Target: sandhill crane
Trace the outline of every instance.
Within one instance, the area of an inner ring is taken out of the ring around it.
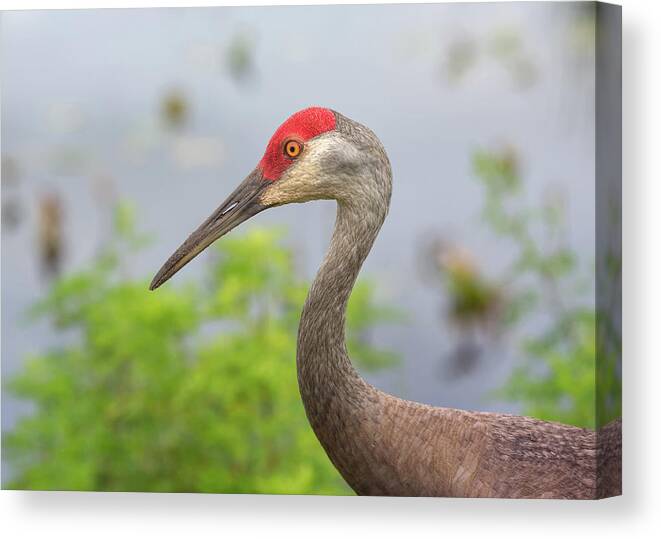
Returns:
[[[305,302],[299,326],[296,362],[300,392],[309,422],[333,464],[356,493],[364,495],[490,497],[594,498],[619,493],[621,480],[621,422],[612,422],[598,432],[526,417],[434,407],[397,398],[379,390],[364,381],[352,365],[345,346],[345,312],[352,287],[387,214],[391,196],[391,167],[383,146],[370,129],[336,112],[325,108],[308,108],[293,115],[274,132],[258,165],[215,212],[178,248],[155,276],[149,289],[158,288],[205,248],[244,221],[268,208],[318,199],[334,199],[337,203],[337,216],[330,245]]]

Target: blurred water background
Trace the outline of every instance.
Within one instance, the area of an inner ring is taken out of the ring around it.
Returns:
[[[132,259],[131,276],[148,277],[257,163],[272,132],[290,113],[310,105],[328,106],[370,127],[381,138],[393,165],[394,187],[390,214],[362,272],[376,283],[378,297],[404,311],[407,322],[370,331],[370,339],[402,355],[400,366],[365,376],[378,387],[402,397],[435,405],[487,411],[518,412],[518,405],[493,398],[490,394],[507,380],[520,352],[506,336],[483,345],[474,366],[457,376],[447,369],[458,343],[457,331],[447,319],[447,297],[426,279],[419,259],[429,238],[439,236],[472,253],[484,275],[497,275],[512,256],[512,246],[494,239],[480,222],[483,192],[473,178],[472,155],[479,148],[513,149],[529,199],[560,195],[566,208],[566,239],[585,264],[594,262],[594,54],[589,15],[583,4],[502,3],[484,4],[158,9],[19,12],[2,13],[2,377],[17,372],[26,358],[64,340],[44,322],[25,324],[25,311],[47,291],[49,271],[71,272],[91,259],[111,233],[111,210],[117,199],[134,201],[139,227],[155,240]],[[336,210],[330,201],[279,208],[260,214],[243,228],[287,225],[286,243],[294,249],[301,273],[311,280],[327,246]],[[2,430],[8,431],[29,407],[2,393]],[[203,272],[203,262],[189,265],[177,278],[190,280]],[[526,322],[532,332],[545,321],[534,317]],[[47,231],[56,228],[60,231],[54,239]]]

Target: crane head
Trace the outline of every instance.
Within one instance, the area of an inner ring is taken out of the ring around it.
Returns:
[[[159,287],[196,256],[215,241],[251,217],[268,208],[295,202],[304,202],[317,199],[352,199],[364,192],[364,188],[349,180],[369,164],[370,145],[364,145],[364,132],[361,140],[361,129],[371,134],[367,129],[329,109],[314,107],[299,111],[286,120],[275,132],[268,143],[264,154],[257,166],[222,204],[199,226],[165,263],[153,279],[150,290]],[[389,165],[378,139],[372,135],[378,153],[385,161],[389,171]],[[388,198],[390,194],[388,182]]]

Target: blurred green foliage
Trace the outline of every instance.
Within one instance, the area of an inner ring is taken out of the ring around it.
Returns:
[[[600,323],[600,330],[607,335],[600,337],[600,343],[607,339],[611,346],[600,346],[597,363],[597,314],[603,320],[611,320],[610,313],[597,313],[589,292],[594,289],[594,267],[589,268],[587,279],[583,278],[578,256],[563,239],[563,229],[567,221],[559,198],[548,197],[541,206],[535,207],[526,202],[523,192],[518,157],[512,148],[499,152],[477,151],[473,157],[474,173],[486,192],[482,216],[485,222],[494,233],[514,246],[516,253],[502,285],[509,295],[507,320],[510,326],[518,327],[525,359],[516,369],[498,396],[522,403],[524,414],[594,429],[621,415],[621,374],[618,367],[621,354],[621,338],[613,324]],[[533,337],[524,325],[526,316],[536,316],[545,320],[544,329]],[[596,395],[596,369],[601,369],[604,388]],[[610,273],[614,283],[619,277],[620,265],[616,263]]]
[[[445,269],[446,285],[452,299],[451,312],[453,320],[460,322],[478,320],[491,312],[500,301],[498,289],[483,279],[471,268],[458,265],[448,265]]]
[[[170,129],[175,129],[183,127],[186,123],[190,115],[190,106],[184,94],[179,90],[170,90],[162,99],[161,104],[161,117],[166,127]]]
[[[255,67],[254,63],[255,47],[255,38],[245,29],[236,33],[232,38],[226,52],[226,62],[228,70],[232,78],[238,82],[247,80],[250,76],[254,74]]]
[[[73,490],[324,494],[352,494],[326,456],[308,424],[298,392],[295,367],[296,329],[307,286],[294,272],[292,252],[281,245],[279,232],[256,229],[244,235],[225,238],[214,248],[213,260],[204,285],[165,286],[154,293],[147,290],[147,281],[128,279],[129,252],[141,249],[147,239],[135,233],[134,214],[124,205],[116,213],[116,236],[88,269],[67,276],[54,284],[47,297],[34,308],[32,316],[47,317],[67,339],[67,345],[29,359],[23,371],[7,384],[10,392],[34,404],[34,413],[21,419],[2,443],[15,472],[9,488]],[[371,284],[362,281],[350,300],[347,329],[350,353],[360,367],[374,369],[393,364],[398,358],[365,342],[363,334],[377,323],[393,320],[393,312],[376,304]]]
[[[473,70],[486,60],[495,61],[500,67],[504,69],[516,89],[525,90],[533,86],[539,78],[537,63],[528,46],[520,29],[512,26],[495,26],[488,36],[480,36],[470,32],[464,33],[450,42],[446,49],[443,67],[447,81],[453,84],[461,82]]]

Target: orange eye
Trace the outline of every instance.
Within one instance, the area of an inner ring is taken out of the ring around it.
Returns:
[[[298,157],[302,150],[302,145],[299,141],[295,140],[290,140],[285,143],[284,150],[286,155],[291,158],[294,158]]]

